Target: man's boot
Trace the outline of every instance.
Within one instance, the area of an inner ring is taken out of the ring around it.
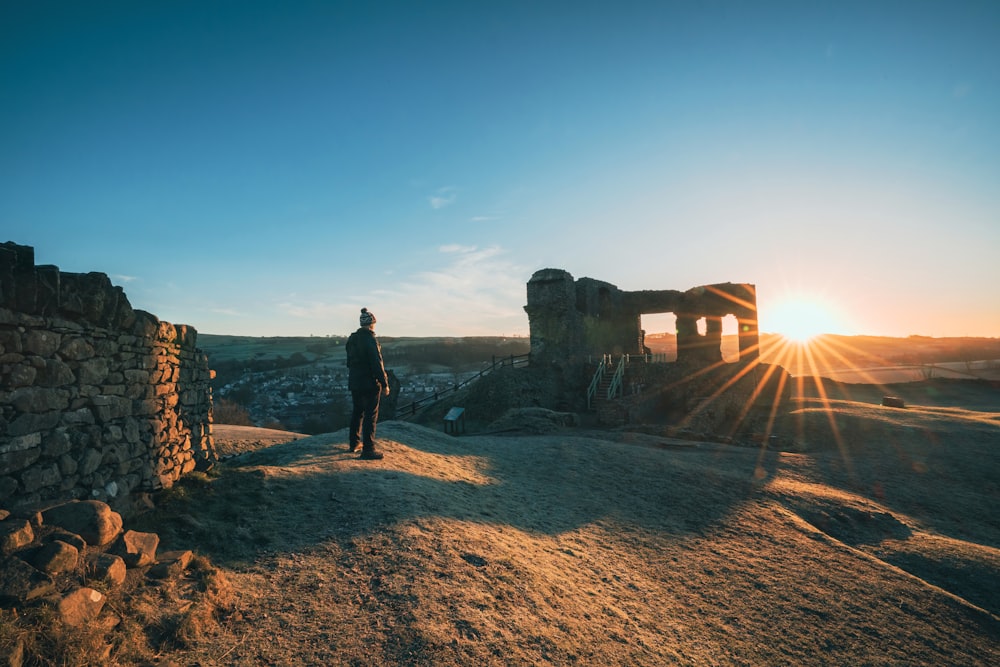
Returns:
[[[383,459],[384,457],[383,453],[375,449],[374,443],[365,443],[362,448],[362,452],[359,459],[370,460],[376,460]]]

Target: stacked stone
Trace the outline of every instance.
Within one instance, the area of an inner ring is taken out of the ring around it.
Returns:
[[[121,619],[105,609],[106,595],[90,586],[95,585],[106,591],[122,586],[126,579],[127,570],[138,568],[155,580],[176,579],[184,575],[193,558],[191,550],[158,552],[160,541],[158,534],[123,529],[123,517],[103,502],[88,500],[63,503],[49,508],[42,512],[31,511],[15,514],[0,508],[0,609],[11,609],[48,604],[55,609],[56,617],[67,625],[111,630]],[[23,653],[23,646],[15,646],[15,654]],[[22,664],[10,660],[1,664]]]
[[[211,434],[211,376],[206,355],[197,349],[197,333],[192,327],[161,322],[152,314],[132,308],[121,288],[113,287],[105,274],[64,274],[54,267],[35,267],[31,247],[0,243],[0,502],[9,506],[30,505],[45,501],[84,498],[106,501],[125,512],[135,493],[170,487],[181,475],[217,460]]]

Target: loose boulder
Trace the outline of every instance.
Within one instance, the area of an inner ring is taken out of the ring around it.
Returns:
[[[9,557],[0,561],[0,604],[17,605],[49,594],[55,591],[55,587],[51,578],[17,557]]]
[[[76,534],[60,528],[54,528],[42,538],[43,543],[47,543],[58,540],[75,547],[81,552],[86,548],[87,544],[83,538]]]
[[[99,555],[92,561],[88,564],[88,574],[96,580],[108,583],[114,586],[119,586],[124,583],[127,573],[127,569],[124,561],[120,556],[105,553]]]
[[[93,500],[79,501],[74,500],[51,508],[43,512],[43,519],[46,524],[51,524],[80,535],[89,545],[101,546],[111,543],[121,532],[123,523],[121,515],[114,511],[105,503]]]
[[[11,520],[0,521],[0,556],[6,556],[23,547],[31,543],[34,539],[34,532],[29,522],[25,520],[21,521],[11,519]]]
[[[156,552],[159,542],[158,534],[129,530],[122,534],[112,549],[113,553],[121,557],[128,567],[140,567],[154,563],[156,559]]]
[[[177,550],[163,553],[159,558],[157,564],[150,568],[149,573],[150,577],[158,579],[172,579],[180,577],[189,566],[193,558],[193,553],[189,550]]]
[[[73,591],[62,598],[58,604],[58,613],[63,622],[70,626],[78,626],[97,618],[104,606],[107,597],[92,588],[83,587]]]
[[[77,566],[79,558],[79,552],[77,548],[64,542],[55,540],[39,548],[32,559],[34,566],[41,571],[51,575],[56,575],[73,570]]]

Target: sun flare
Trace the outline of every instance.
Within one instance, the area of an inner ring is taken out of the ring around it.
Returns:
[[[840,326],[836,319],[826,307],[818,301],[800,297],[788,299],[779,303],[767,313],[762,313],[766,318],[768,330],[782,335],[791,341],[799,343],[806,343],[820,334],[833,332],[838,330]]]

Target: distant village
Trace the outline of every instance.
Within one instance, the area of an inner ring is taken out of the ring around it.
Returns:
[[[219,398],[232,400],[246,409],[255,425],[273,427],[278,425],[289,430],[309,433],[336,430],[347,425],[351,403],[346,370],[326,367],[312,367],[280,371],[248,372],[242,377],[219,388],[217,394]],[[398,405],[402,406],[446,390],[474,376],[477,372],[449,373],[410,374],[401,379]]]
[[[343,339],[281,339],[248,339],[256,347],[247,347],[247,340],[228,337],[203,336],[212,367],[219,370],[213,389],[216,405],[228,401],[246,410],[253,425],[284,429],[313,434],[337,430],[348,425],[351,401],[347,385],[348,375],[343,356]],[[496,338],[392,341],[388,338],[383,344],[386,369],[400,381],[399,393],[392,403],[402,409],[414,402],[445,392],[475,376],[500,355],[521,354],[527,351],[527,339]],[[213,351],[219,356],[213,361]]]

